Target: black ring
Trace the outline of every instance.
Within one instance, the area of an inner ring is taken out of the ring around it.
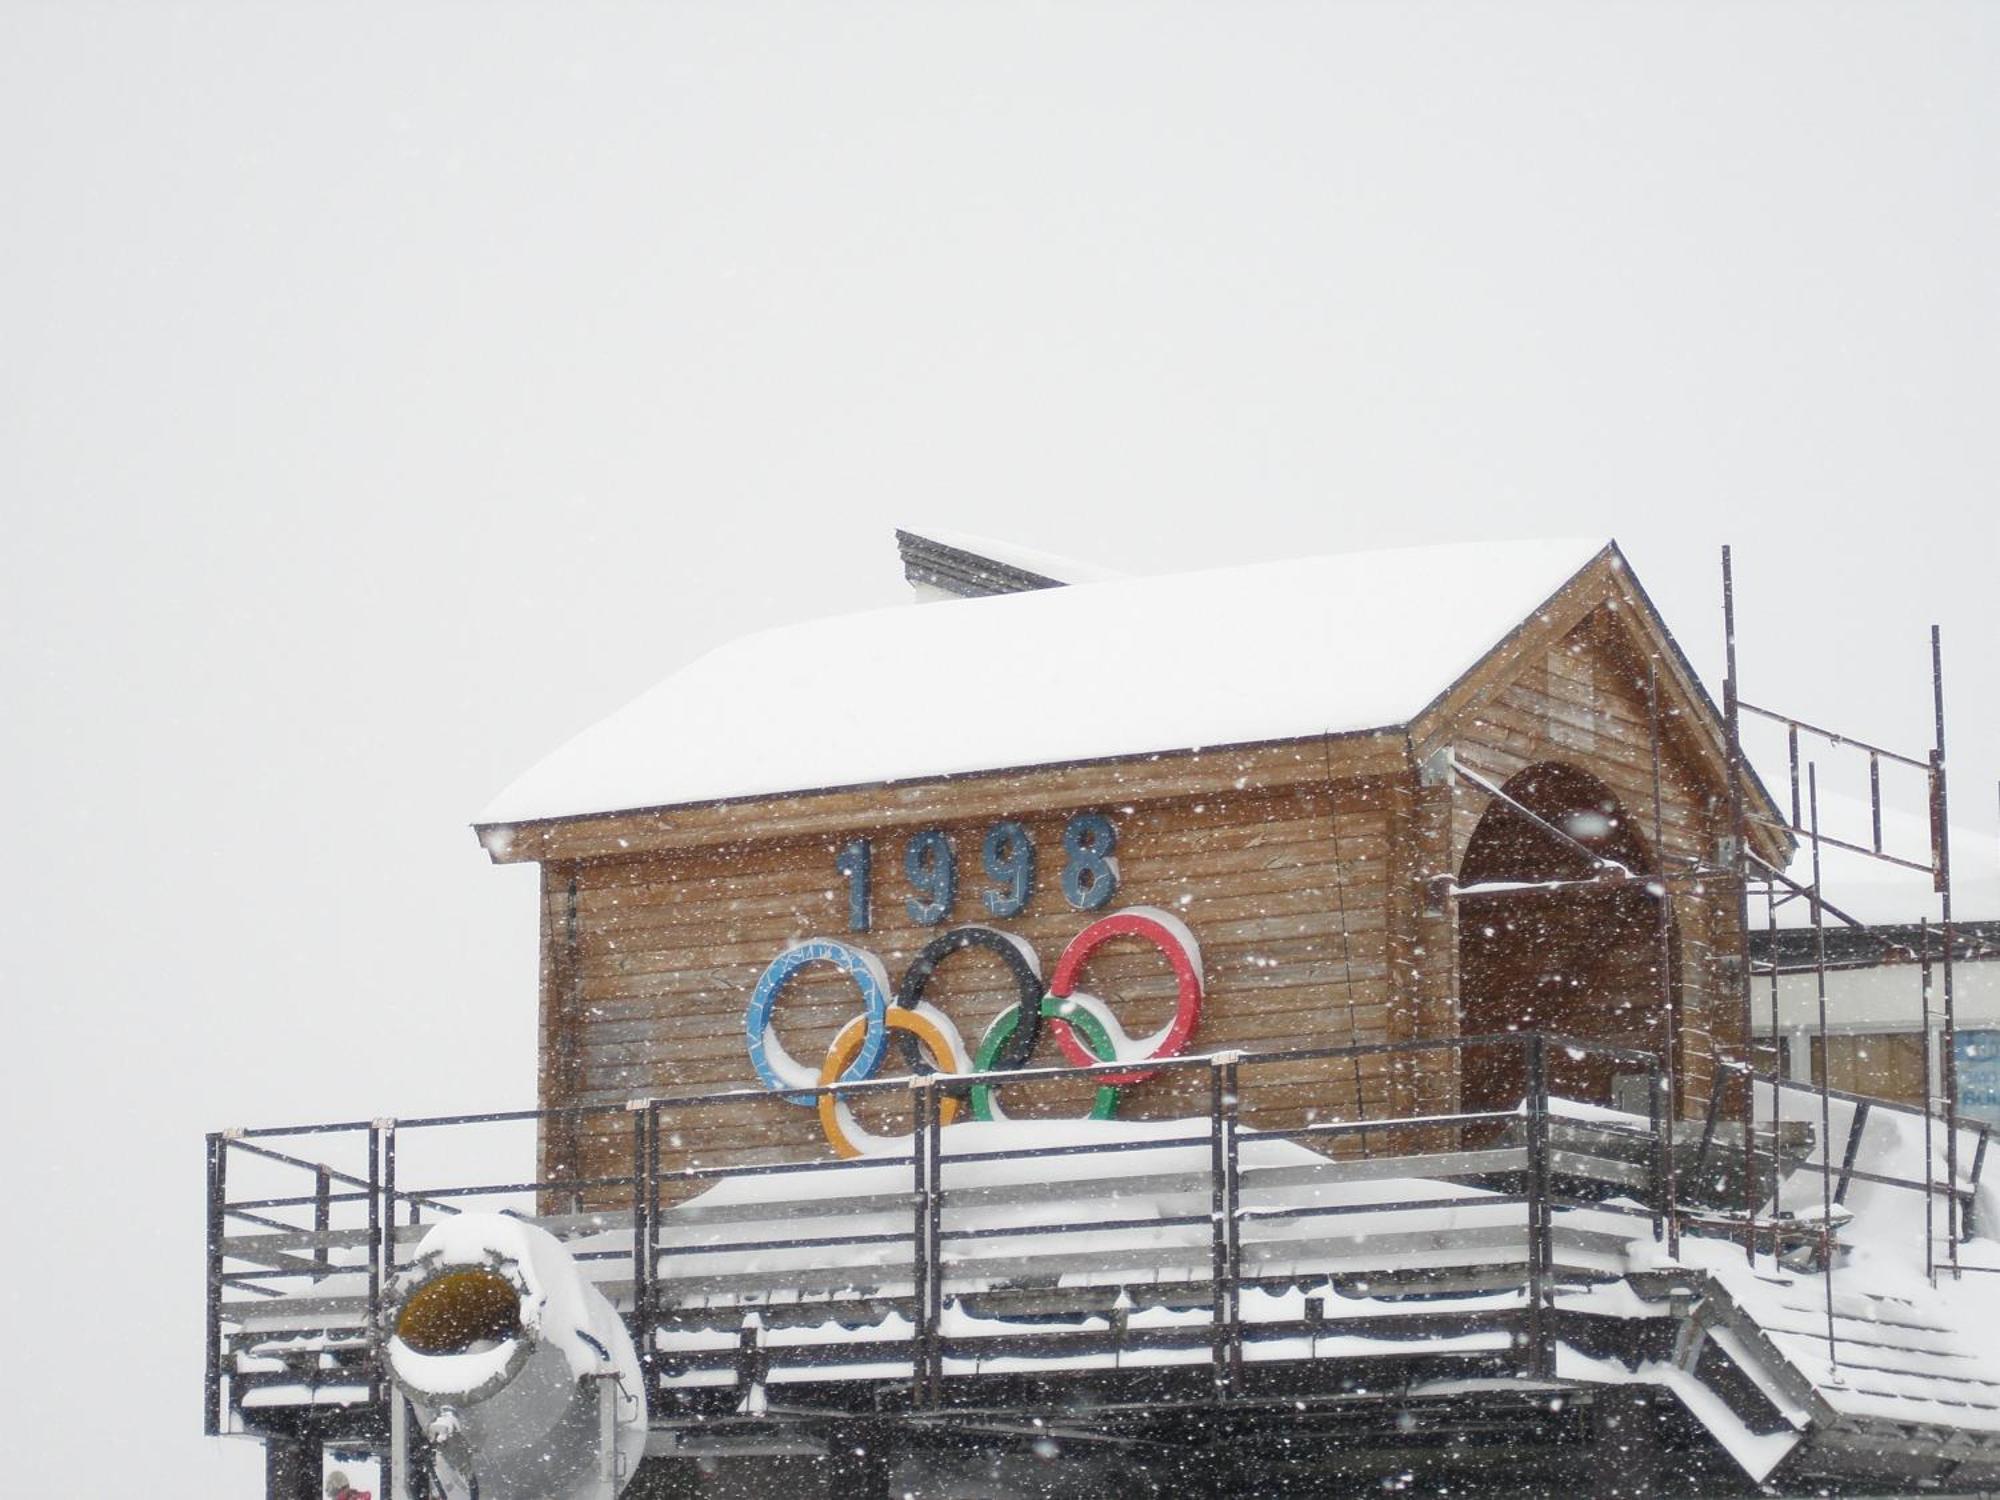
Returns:
[[[995,1060],[995,1067],[1011,1070],[1023,1067],[1039,1041],[1044,983],[1033,963],[1010,936],[992,927],[968,925],[952,928],[930,942],[911,963],[898,988],[893,1005],[914,1010],[933,972],[945,959],[966,948],[980,947],[1001,957],[1016,981],[1022,1018],[1003,1055]],[[890,1033],[911,1074],[924,1075],[936,1072],[935,1065],[923,1058],[915,1036],[899,1029]]]

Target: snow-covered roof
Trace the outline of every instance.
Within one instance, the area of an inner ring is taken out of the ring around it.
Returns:
[[[1167,576],[1111,580],[923,607],[898,607],[784,626],[741,638],[701,657],[550,755],[499,795],[478,821],[500,824],[1212,746],[1272,742],[1404,724],[1472,667],[1608,546],[1598,539],[1466,544],[1357,553]]]

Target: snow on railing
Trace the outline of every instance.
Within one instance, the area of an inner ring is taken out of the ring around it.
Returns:
[[[558,1235],[635,1328],[647,1382],[752,1384],[774,1359],[906,1379],[916,1405],[936,1403],[947,1376],[1061,1354],[1207,1363],[1220,1396],[1241,1390],[1245,1361],[1321,1353],[1354,1336],[1350,1289],[1416,1277],[1427,1285],[1477,1285],[1494,1316],[1465,1355],[1551,1372],[1558,1256],[1608,1257],[1641,1220],[1669,1243],[1682,1222],[1665,1073],[1654,1054],[1526,1033],[1164,1060],[1161,1088],[1197,1107],[1187,1118],[1141,1122],[1006,1119],[947,1123],[974,1088],[1005,1089],[1013,1102],[1071,1095],[1125,1063],[874,1081],[817,1088],[851,1106],[899,1104],[913,1115],[911,1132],[856,1158],[706,1165],[671,1149],[684,1121],[768,1106],[760,1088],[634,1100],[624,1104],[218,1133],[210,1137],[206,1408],[211,1429],[281,1391],[337,1385],[344,1399],[386,1400],[377,1351],[391,1279],[431,1220],[474,1207],[532,1218]],[[1370,1110],[1363,1080],[1395,1077],[1433,1076],[1447,1105],[1481,1069],[1520,1083],[1520,1104],[1505,1109]],[[1649,1116],[1564,1100],[1551,1084],[1588,1066],[1646,1075]],[[584,1178],[563,1170],[582,1138],[627,1142],[622,1166]],[[1037,1328],[1028,1312],[1061,1306],[1068,1321]],[[842,1335],[815,1341],[800,1318]],[[1136,1286],[1153,1304],[1131,1311]]]

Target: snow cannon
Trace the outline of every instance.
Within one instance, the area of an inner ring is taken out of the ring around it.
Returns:
[[[466,1214],[437,1222],[393,1286],[384,1348],[389,1375],[424,1427],[437,1480],[451,1500],[611,1500],[624,1488],[643,1454],[648,1425],[642,1373],[632,1341],[622,1319],[557,1238],[531,1223],[500,1215]]]

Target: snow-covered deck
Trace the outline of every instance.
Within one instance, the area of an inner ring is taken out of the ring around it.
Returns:
[[[798,1162],[721,1176],[671,1208],[641,1173],[636,1210],[545,1216],[640,1335],[661,1442],[728,1429],[771,1435],[840,1411],[1027,1411],[1061,1387],[1064,1410],[1095,1409],[1106,1426],[1176,1403],[1307,1412],[1326,1399],[1645,1387],[1666,1393],[1756,1482],[1772,1474],[1978,1484],[2000,1479],[2000,1355],[1988,1337],[2000,1307],[2000,1243],[1947,1237],[1942,1124],[1929,1131],[1935,1193],[1926,1198],[1924,1121],[1910,1112],[1831,1099],[1824,1133],[1835,1154],[1779,1157],[1781,1221],[1762,1206],[1763,1246],[1753,1260],[1710,1180],[1730,1141],[1683,1130],[1674,1187],[1661,1135],[1647,1119],[1553,1098],[1529,1099],[1516,1115],[1328,1123],[1281,1133],[1242,1125],[1221,1089],[1213,1116],[1158,1122],[969,1122],[923,1132],[859,1160]],[[211,1278],[217,1411],[251,1426],[298,1406],[368,1407],[382,1398],[371,1342],[389,1266],[424,1230],[398,1220],[451,1211],[450,1193],[385,1186],[377,1170],[289,1202],[229,1197]],[[1764,1090],[1759,1114],[1788,1121],[1793,1141],[1822,1135],[1816,1093]],[[1979,1141],[1962,1133],[1959,1196],[1975,1232],[2000,1224],[1978,1173]],[[1825,1198],[1837,1193],[1832,1273],[1817,1260]],[[309,1204],[313,1229],[270,1227]]]

